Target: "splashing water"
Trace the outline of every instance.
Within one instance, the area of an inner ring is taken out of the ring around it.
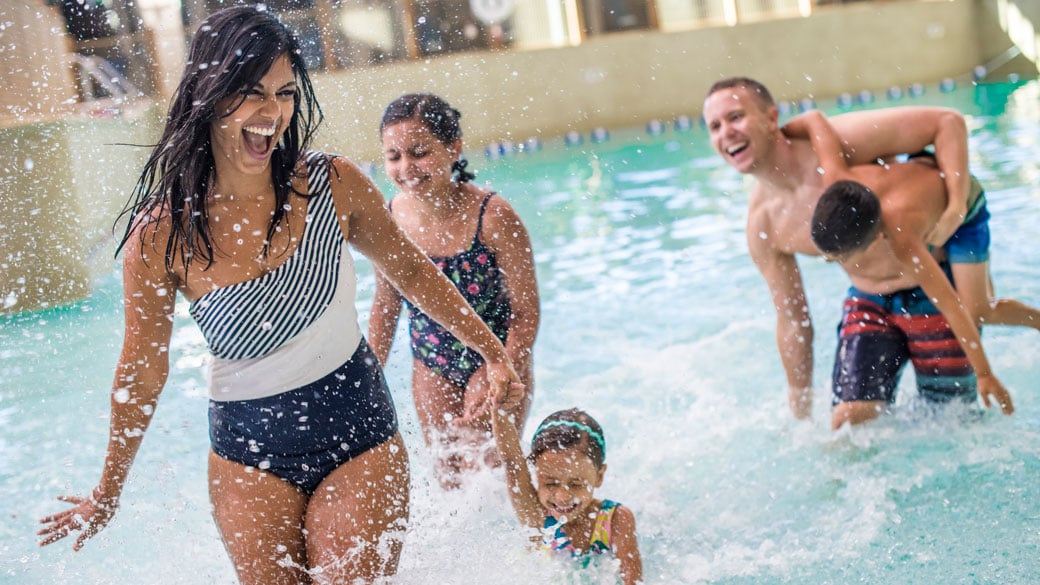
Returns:
[[[579,405],[602,422],[610,446],[606,481],[596,495],[620,501],[636,512],[646,583],[845,583],[1031,582],[1040,571],[1040,428],[1040,334],[1031,329],[989,328],[983,336],[994,367],[1012,392],[1018,409],[1013,418],[955,410],[933,413],[916,401],[912,373],[904,376],[895,414],[866,427],[833,433],[828,430],[829,372],[846,278],[838,268],[815,259],[801,259],[816,330],[816,397],[813,422],[797,423],[788,415],[767,289],[747,256],[743,228],[747,184],[711,152],[703,130],[684,132],[613,131],[605,142],[473,161],[481,176],[512,201],[532,234],[543,300],[543,325],[536,348],[536,394],[530,421],[561,408]],[[65,543],[42,549],[34,546],[35,519],[58,509],[55,494],[84,493],[95,484],[103,457],[111,376],[122,335],[118,273],[101,278],[91,299],[70,307],[0,319],[0,583],[234,583],[234,575],[209,515],[205,469],[208,449],[203,340],[180,307],[173,341],[171,377],[112,524],[75,555]],[[398,405],[413,470],[412,512],[398,580],[402,585],[559,582],[564,568],[527,549],[497,470],[478,471],[458,492],[440,490],[409,399],[407,342],[400,332],[386,372]],[[981,87],[917,99],[958,108],[970,116],[972,167],[986,186],[992,218],[994,280],[998,293],[1039,305],[1040,165],[1034,160],[1040,133],[1040,84]],[[372,292],[371,269],[362,262],[359,305],[365,315]],[[587,583],[613,583],[609,570],[580,577]]]

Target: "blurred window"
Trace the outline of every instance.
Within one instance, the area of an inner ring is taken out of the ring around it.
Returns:
[[[584,20],[583,31],[588,35],[653,28],[652,23],[657,19],[652,15],[653,7],[649,0],[583,0],[582,5],[582,13]]]
[[[583,37],[627,31],[658,30],[669,31],[799,15],[816,5],[857,0],[245,0],[263,6],[277,14],[298,36],[308,68],[331,70],[376,65],[399,60],[418,59],[460,52],[504,49],[557,47],[580,44]],[[183,0],[186,28],[189,35],[208,14],[225,7],[242,4],[244,0]],[[59,0],[65,2],[98,2],[102,0]],[[103,0],[107,3],[131,0]]]
[[[474,3],[463,0],[414,0],[413,5],[412,24],[414,28],[417,47],[420,56],[429,56],[438,54],[502,48],[512,44],[512,10],[502,20],[489,22],[482,19],[481,6],[486,5],[495,6],[499,4],[507,7],[512,3],[501,0],[497,3],[489,0]],[[473,9],[475,3],[477,7],[477,14]]]
[[[75,55],[72,64],[79,101],[110,98],[117,99],[133,98],[143,95],[154,95],[157,89],[157,81],[155,48],[150,32],[144,28],[135,3],[115,0],[52,0],[53,4],[59,5],[69,34]]]
[[[798,0],[737,0],[736,5],[736,11],[738,20],[743,22],[788,16],[797,16],[799,13],[799,4]]]

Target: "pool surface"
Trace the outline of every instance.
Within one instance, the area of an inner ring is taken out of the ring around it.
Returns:
[[[747,256],[743,230],[748,184],[711,151],[705,131],[695,126],[651,136],[643,128],[613,131],[607,141],[568,147],[551,140],[542,149],[489,160],[475,147],[470,166],[515,205],[532,235],[543,301],[542,326],[536,349],[536,395],[525,438],[540,418],[557,409],[580,405],[600,420],[606,431],[609,471],[598,495],[623,502],[636,513],[647,584],[704,583],[1035,583],[1040,569],[1040,332],[992,327],[983,336],[995,369],[1016,400],[1015,416],[927,413],[915,399],[912,372],[904,375],[895,414],[864,428],[829,431],[829,376],[846,276],[820,259],[801,259],[816,331],[816,400],[812,422],[794,422],[787,412],[784,378],[774,343],[774,315],[765,285]],[[209,514],[205,469],[208,446],[203,342],[182,301],[173,341],[171,377],[111,525],[77,554],[68,542],[41,549],[35,545],[36,519],[59,508],[56,494],[89,492],[98,477],[104,453],[111,379],[122,333],[119,271],[101,277],[91,298],[71,306],[0,321],[0,582],[25,584],[82,583],[233,584],[234,575]],[[497,472],[480,473],[461,491],[445,494],[436,485],[410,400],[407,344],[399,333],[387,372],[414,465],[412,518],[397,584],[559,582],[561,567],[525,548]],[[992,267],[997,293],[1040,305],[1040,82],[960,88],[876,105],[923,103],[953,106],[969,116],[972,169],[987,188],[993,234]],[[358,309],[366,316],[373,288],[370,265],[361,261]],[[593,573],[583,582],[612,583],[610,576]]]

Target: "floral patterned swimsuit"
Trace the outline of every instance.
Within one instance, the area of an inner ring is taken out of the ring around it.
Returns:
[[[475,234],[469,248],[454,256],[430,258],[455,285],[464,298],[500,340],[505,343],[508,333],[511,310],[504,277],[497,265],[495,255],[480,239],[483,217],[488,202],[495,193],[489,193],[482,202]],[[458,386],[465,387],[473,374],[483,363],[483,358],[475,351],[468,348],[442,326],[405,299],[409,312],[409,326],[412,354],[433,372],[450,380]]]
[[[588,550],[582,551],[576,549],[565,531],[566,525],[559,522],[556,518],[546,515],[543,528],[541,548],[554,554],[569,556],[578,561],[581,566],[588,567],[593,557],[604,554],[612,554],[612,517],[619,504],[610,500],[603,500],[596,514]]]

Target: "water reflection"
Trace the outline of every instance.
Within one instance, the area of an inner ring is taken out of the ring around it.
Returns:
[[[781,366],[775,356],[774,315],[766,288],[745,254],[743,227],[746,199],[744,182],[709,151],[704,134],[665,132],[659,139],[615,130],[611,142],[578,150],[558,146],[493,161],[474,160],[473,167],[512,201],[531,232],[544,293],[543,330],[536,346],[537,390],[531,419],[570,405],[583,405],[602,422],[611,445],[604,491],[636,510],[648,583],[838,583],[1031,582],[1039,569],[1035,503],[1040,495],[1040,404],[1033,390],[1040,373],[1040,338],[1035,331],[994,328],[984,333],[993,364],[1015,396],[1018,412],[1012,417],[927,413],[913,399],[913,379],[903,379],[896,415],[865,428],[833,435],[827,428],[827,389],[818,390],[814,423],[796,425],[787,414]],[[121,334],[119,274],[108,270],[87,301],[59,309],[0,319],[0,549],[0,579],[18,583],[111,582],[231,583],[234,578],[209,517],[203,462],[207,447],[201,360],[205,352],[197,331],[180,311],[172,349],[174,369],[115,522],[80,553],[36,548],[29,536],[54,495],[92,484],[102,453],[111,376]],[[558,568],[525,551],[497,475],[479,476],[468,491],[445,495],[436,486],[407,389],[409,356],[405,345],[392,354],[388,373],[414,465],[412,522],[398,583],[429,583],[525,583],[559,580]],[[987,186],[993,229],[993,273],[998,292],[1036,304],[1040,279],[1040,210],[1034,147],[1040,131],[1039,85],[1033,81],[1009,95],[1006,112],[992,119],[970,104],[972,166]],[[817,329],[817,381],[824,380],[833,356],[833,332],[847,280],[838,267],[809,260],[802,265]],[[371,271],[360,265],[362,310],[371,299]],[[942,98],[957,106],[966,98],[960,93]]]

